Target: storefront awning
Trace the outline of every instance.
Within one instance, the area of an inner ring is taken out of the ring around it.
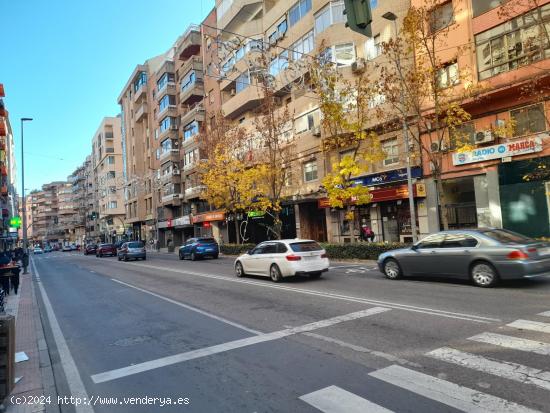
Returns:
[[[371,203],[404,199],[407,199],[409,195],[407,184],[387,188],[379,188],[371,189],[369,192],[371,196]],[[426,197],[425,185],[421,183],[413,184],[413,191],[414,197]],[[330,203],[328,198],[323,198],[318,201],[318,208],[331,208]],[[352,199],[352,204],[355,203]]]

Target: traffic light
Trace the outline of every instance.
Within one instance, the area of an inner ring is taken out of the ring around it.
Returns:
[[[345,8],[344,13],[347,18],[346,27],[348,27],[352,30],[368,37],[372,37],[371,25],[372,19],[370,4],[370,0],[344,0],[345,4]]]

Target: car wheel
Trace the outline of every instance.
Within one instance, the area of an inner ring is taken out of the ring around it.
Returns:
[[[193,253],[192,251],[191,255],[191,259],[192,261],[196,261],[197,259],[197,257],[194,251]]]
[[[99,258],[102,258],[104,256],[101,254],[99,254]]]
[[[310,273],[310,278],[314,279],[318,279],[322,276],[322,272],[316,272],[311,274]]]
[[[244,269],[241,262],[237,262],[235,265],[235,272],[236,276],[240,278],[240,277],[244,277],[246,275],[244,271]]]
[[[128,257],[126,254],[124,257],[124,261],[127,262],[128,262]]]
[[[470,272],[471,279],[476,286],[483,287],[485,288],[494,286],[498,281],[498,275],[492,265],[486,262],[478,262],[473,265]]]
[[[398,279],[400,278],[402,274],[401,269],[398,263],[395,259],[391,258],[388,258],[384,263],[383,269],[385,274],[386,278],[393,280]]]
[[[179,257],[180,260],[184,260],[184,257],[182,253],[181,252],[181,251],[178,253]]]
[[[142,259],[145,261],[146,259],[145,255]]]
[[[277,283],[281,281],[282,279],[283,278],[279,268],[276,264],[273,264],[270,268],[270,277],[272,281]]]
[[[218,254],[214,254],[216,255],[213,255],[213,259],[218,259]]]
[[[117,257],[118,261],[121,261],[121,257],[119,256]]]

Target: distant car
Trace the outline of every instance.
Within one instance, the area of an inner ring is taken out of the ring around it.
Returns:
[[[48,253],[53,251],[53,249],[50,245],[46,245],[44,248],[44,253]]]
[[[118,260],[121,261],[121,260],[128,261],[129,259],[133,259],[137,260],[139,259],[146,260],[146,252],[144,243],[141,241],[133,241],[127,242],[122,244],[121,248],[117,252]]]
[[[180,260],[185,260],[183,259],[189,258],[194,261],[200,258],[203,258],[207,256],[217,259],[219,255],[219,248],[218,244],[214,238],[191,238],[186,241],[184,245],[179,248],[178,254]]]
[[[459,230],[443,231],[426,237],[411,247],[389,251],[380,255],[378,259],[378,268],[390,279],[397,279],[403,276],[420,275],[429,275],[469,279],[478,287],[491,287],[497,284],[499,280],[525,278],[550,275],[550,244],[536,240],[508,230],[491,228],[481,228],[473,230]]]
[[[67,252],[72,251],[71,247],[68,245],[63,245],[62,250],[63,252]]]
[[[104,243],[99,245],[96,251],[96,257],[101,257],[109,255],[110,256],[116,256],[117,252],[116,247],[112,244],[108,243]]]
[[[95,254],[96,254],[97,250],[97,245],[95,244],[87,244],[84,250],[84,255]]]
[[[70,248],[72,251],[76,251],[77,249],[77,248],[76,244],[72,243],[74,244],[70,244]]]
[[[33,250],[33,254],[43,254],[44,251],[43,250],[41,247],[35,247]]]
[[[319,278],[323,272],[328,271],[330,264],[326,252],[316,241],[303,239],[285,239],[287,240],[268,241],[258,244],[255,248],[240,256],[235,261],[235,272],[238,277],[242,277],[246,275],[254,275],[269,276],[273,282],[279,282],[285,277],[289,277],[299,275],[308,275],[314,278]]]

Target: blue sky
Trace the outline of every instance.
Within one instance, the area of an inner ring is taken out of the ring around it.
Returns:
[[[9,113],[16,140],[18,170],[18,189],[20,194],[20,117],[32,117],[35,121],[25,124],[25,188],[38,189],[42,184],[56,180],[63,180],[80,164],[91,150],[91,139],[103,116],[115,116],[120,111],[116,100],[136,64],[166,51],[191,23],[199,24],[214,5],[214,0],[163,0],[158,2],[147,0],[0,0],[0,17],[3,37],[0,55],[0,83],[4,83],[6,94],[5,103]]]

